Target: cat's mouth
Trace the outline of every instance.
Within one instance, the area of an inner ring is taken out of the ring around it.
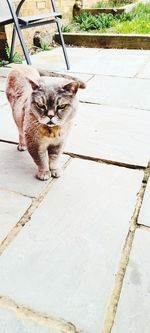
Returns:
[[[39,121],[41,124],[44,124],[48,126],[48,127],[52,127],[57,126],[53,121],[48,118],[50,117],[42,117],[44,118],[40,118]]]
[[[58,125],[55,124],[51,121],[50,121],[46,124],[48,127],[53,127]]]

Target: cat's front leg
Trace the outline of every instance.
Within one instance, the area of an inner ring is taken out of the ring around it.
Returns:
[[[49,155],[49,167],[51,172],[51,176],[57,178],[61,176],[63,172],[62,168],[60,164],[60,155],[58,156],[53,155]]]
[[[19,143],[17,147],[18,150],[21,151],[25,151],[27,149],[24,137],[24,135],[20,130],[19,135]]]
[[[63,172],[60,162],[61,152],[62,149],[59,145],[59,147],[54,146],[53,148],[51,147],[48,148],[49,160],[49,167],[51,172],[51,176],[57,178],[61,176]]]
[[[48,156],[47,151],[43,152],[39,152],[38,154],[38,158],[36,161],[34,158],[34,160],[38,167],[38,171],[36,175],[37,178],[44,181],[49,179],[51,177],[51,173],[49,169]]]
[[[38,146],[32,146],[27,144],[27,146],[28,150],[34,161],[38,167],[38,171],[36,175],[37,178],[44,181],[49,179],[51,177],[51,173],[49,169],[49,163],[48,154],[47,150],[40,149],[42,148]]]

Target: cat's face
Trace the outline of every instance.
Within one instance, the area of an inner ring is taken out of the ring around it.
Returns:
[[[46,125],[50,127],[63,125],[64,123],[72,118],[76,109],[76,100],[75,96],[78,89],[78,82],[72,82],[68,83],[67,80],[61,79],[52,79],[46,78],[39,81],[39,86],[34,87],[31,98],[31,111],[39,122]]]

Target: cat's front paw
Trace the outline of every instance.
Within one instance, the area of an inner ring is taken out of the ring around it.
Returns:
[[[44,181],[48,180],[51,176],[51,175],[50,171],[38,171],[37,175],[36,173],[36,178],[40,180]]]
[[[61,176],[63,172],[62,168],[57,168],[55,169],[51,169],[51,176],[55,178],[57,178]]]
[[[23,151],[27,150],[27,148],[25,144],[18,144],[17,148],[19,151]]]

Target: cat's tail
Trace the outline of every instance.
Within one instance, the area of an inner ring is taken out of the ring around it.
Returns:
[[[49,71],[50,70],[41,69],[37,68],[38,71],[40,76],[58,77],[61,77],[67,79],[72,80],[77,82],[79,86],[79,88],[84,89],[86,88],[86,84],[82,81],[79,79],[75,77],[73,77],[70,75],[62,73]]]

